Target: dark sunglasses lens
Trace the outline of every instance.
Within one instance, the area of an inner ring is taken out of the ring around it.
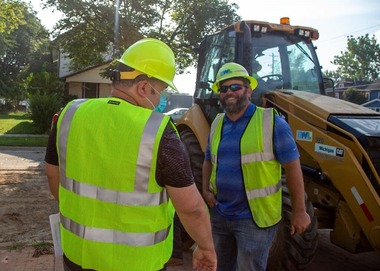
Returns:
[[[224,93],[228,91],[228,87],[230,86],[222,85],[224,86],[220,86],[220,92]]]
[[[229,86],[232,92],[233,90],[233,92],[241,90],[243,86],[239,84],[233,84]]]
[[[239,91],[241,89],[242,89],[243,86],[239,84],[233,84],[229,85],[224,85],[220,87],[220,92],[224,93],[228,91],[229,88],[232,92]]]

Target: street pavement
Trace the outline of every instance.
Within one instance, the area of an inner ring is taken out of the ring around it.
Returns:
[[[19,170],[43,170],[44,168],[45,147],[22,147],[4,146],[0,146],[0,170],[8,170],[12,171]]]

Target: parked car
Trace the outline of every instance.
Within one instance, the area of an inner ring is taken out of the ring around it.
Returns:
[[[189,108],[175,108],[169,111],[164,113],[165,115],[169,115],[173,120],[174,122],[178,121],[181,117]]]

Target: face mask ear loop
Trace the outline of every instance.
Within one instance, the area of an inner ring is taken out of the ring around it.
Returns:
[[[150,100],[149,98],[145,96],[145,97],[152,106],[153,107],[152,110],[155,110],[156,107],[154,105]]]

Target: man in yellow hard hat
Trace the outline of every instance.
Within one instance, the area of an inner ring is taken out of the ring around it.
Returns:
[[[215,82],[212,86],[213,91],[220,95],[220,101],[226,113],[217,115],[211,126],[210,133],[203,166],[203,195],[210,209],[213,237],[218,260],[218,271],[242,270],[249,271],[265,271],[270,247],[278,229],[278,223],[281,219],[282,197],[281,166],[285,168],[287,182],[291,195],[293,209],[291,223],[291,235],[295,232],[302,233],[310,225],[310,218],[305,209],[303,180],[298,151],[289,126],[272,108],[265,109],[250,103],[250,97],[257,84],[256,79],[250,76],[244,67],[236,63],[226,63],[219,69]]]
[[[147,38],[139,41],[129,47],[118,61],[118,65],[113,72],[111,97],[95,99],[78,99],[71,102],[63,109],[52,130],[46,152],[46,173],[52,194],[59,201],[61,238],[65,270],[92,270],[107,271],[111,270],[146,271],[165,270],[165,263],[170,259],[173,243],[173,218],[175,210],[189,233],[198,245],[193,254],[193,266],[199,270],[216,270],[216,260],[207,208],[194,183],[189,161],[174,125],[168,116],[155,111],[161,111],[160,104],[165,105],[165,89],[169,86],[174,90],[175,61],[173,52],[168,46],[159,40]]]

